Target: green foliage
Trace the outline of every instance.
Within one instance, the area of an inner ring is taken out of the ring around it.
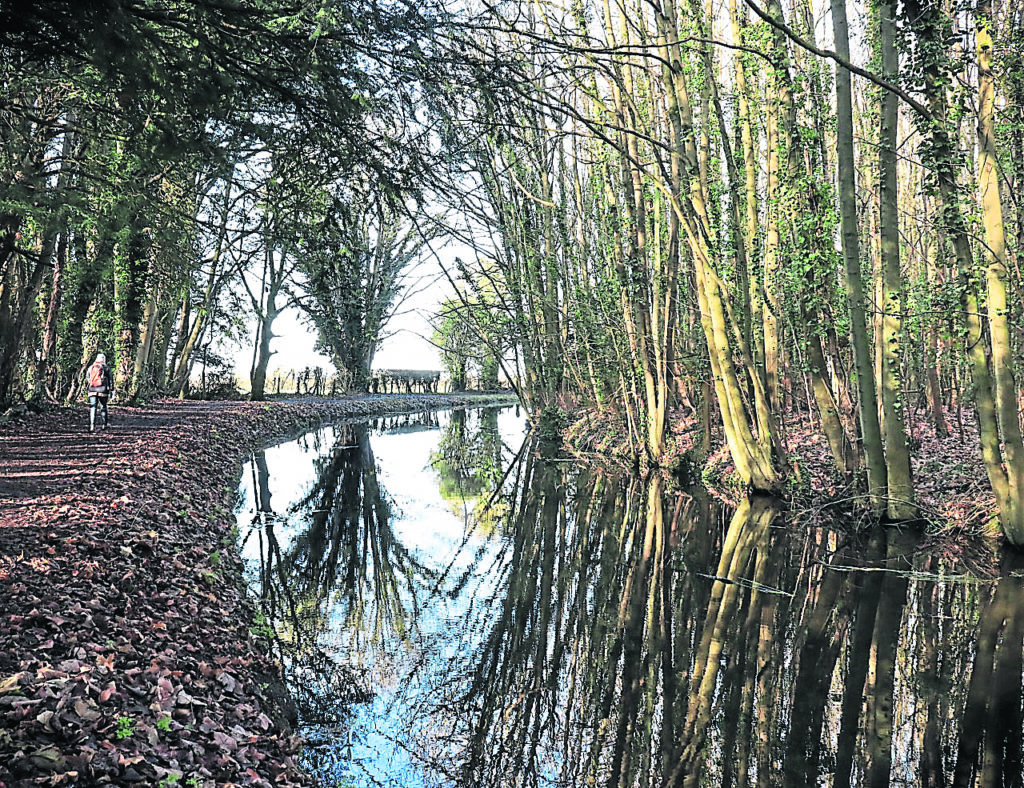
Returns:
[[[439,348],[443,370],[453,391],[462,391],[468,387],[471,361],[483,355],[478,330],[473,321],[473,311],[456,299],[448,299],[442,303],[436,321],[433,342]]]
[[[438,450],[431,455],[431,465],[439,476],[440,492],[445,499],[460,502],[480,497],[492,491],[502,474],[502,445],[497,425],[497,409],[473,411],[453,411],[439,443]]]
[[[953,53],[960,50],[962,58],[972,58],[968,47],[959,47],[956,26],[940,4],[923,0],[909,0],[904,3],[903,14],[908,23],[903,28],[903,48],[909,53],[905,77],[919,91],[926,92],[930,90],[950,91],[952,99],[962,86],[957,76],[967,63],[955,61]],[[962,152],[951,132],[971,105],[962,94],[962,101],[950,101],[944,117],[925,117],[915,114],[914,119],[923,138],[918,149],[925,167],[925,185],[929,193],[936,194],[940,182],[955,183],[963,165]],[[944,211],[941,219],[950,230],[960,224],[960,213],[955,211]]]
[[[841,263],[835,241],[839,220],[837,205],[830,185],[821,174],[802,173],[795,181],[789,180],[784,184],[780,215],[780,253],[784,262],[780,268],[778,284],[789,320],[803,336],[818,332],[821,325],[829,321],[836,322],[832,315],[842,315],[846,320],[846,312],[837,284],[837,273]],[[816,318],[809,325],[807,315]]]
[[[406,283],[427,239],[375,190],[350,188],[320,195],[320,210],[304,218],[310,223],[294,253],[307,280],[308,297],[299,300],[299,304],[317,328],[320,346],[330,354],[339,372],[346,372],[355,391],[368,391],[373,357],[383,338],[385,329],[400,302]]]
[[[129,716],[121,716],[117,718],[114,734],[115,739],[122,740],[131,737],[135,731],[135,721]]]
[[[570,422],[569,414],[564,410],[556,405],[549,404],[542,409],[538,417],[534,431],[538,439],[543,443],[553,444],[561,442],[562,434]]]
[[[272,0],[228,4],[204,0],[179,6],[113,0],[102,4],[7,4],[0,8],[0,76],[6,86],[0,108],[0,190],[0,237],[19,241],[14,249],[0,244],[0,405],[28,386],[26,359],[46,356],[39,383],[54,398],[74,395],[84,357],[102,346],[116,361],[127,396],[170,388],[175,394],[186,385],[200,344],[209,353],[214,336],[244,338],[247,318],[231,285],[262,243],[280,245],[258,204],[258,173],[267,154],[318,165],[291,169],[288,188],[300,194],[318,184],[351,182],[353,172],[367,173],[376,190],[395,197],[415,190],[443,153],[419,126],[445,101],[446,76],[454,66],[443,37],[428,40],[447,16],[435,4],[399,0],[386,6],[359,0],[337,7],[327,4],[298,5]],[[51,302],[57,309],[56,348],[38,348]],[[407,117],[415,91],[415,121]]]
[[[256,610],[253,617],[253,622],[249,628],[249,632],[256,638],[265,642],[272,642],[275,638],[275,633],[270,621],[261,610]]]

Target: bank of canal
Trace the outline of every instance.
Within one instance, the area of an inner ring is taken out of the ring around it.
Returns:
[[[292,759],[298,743],[283,724],[278,670],[265,653],[241,580],[232,509],[241,462],[253,448],[333,419],[494,400],[462,394],[358,397],[271,403],[165,401],[141,407],[114,405],[111,429],[90,435],[85,406],[25,414],[0,425],[0,786],[130,784],[211,786],[233,784],[288,786],[309,783]]]

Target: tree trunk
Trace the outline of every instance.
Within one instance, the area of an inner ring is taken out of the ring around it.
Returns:
[[[932,414],[933,423],[937,436],[942,437],[949,435],[949,429],[945,419],[939,373],[939,353],[938,330],[937,324],[933,320],[925,330],[923,353],[923,364],[926,376],[927,398]],[[926,260],[925,281],[934,287],[939,285],[935,263],[937,257],[936,250],[945,247],[944,235],[940,233],[938,238],[929,245]]]
[[[999,262],[999,254],[990,251],[988,274],[989,295],[987,307],[990,335],[994,344],[990,368],[985,339],[985,327],[975,274],[972,241],[961,207],[956,146],[950,135],[944,79],[945,75],[937,38],[948,25],[937,7],[912,0],[904,8],[910,28],[919,39],[929,120],[929,153],[936,176],[942,224],[957,261],[961,300],[966,328],[967,357],[971,369],[982,456],[999,509],[1000,524],[1007,539],[1016,546],[1024,546],[1024,507],[1021,500],[1021,436],[1016,420],[1016,395],[1002,387],[1012,385],[1003,322],[1006,318],[1004,268]],[[991,117],[991,39],[987,34],[987,5],[979,6],[979,164],[992,169],[984,178],[996,177],[995,140]],[[987,245],[998,240],[1001,220],[996,213],[999,191],[989,188],[981,194],[990,205],[981,205]],[[1008,431],[1000,436],[1000,426]],[[990,228],[997,235],[988,237]]]
[[[265,397],[266,377],[272,354],[270,344],[275,335],[272,330],[273,324],[279,313],[276,300],[280,287],[280,282],[273,275],[273,250],[268,248],[266,252],[267,256],[266,263],[270,275],[263,277],[267,283],[267,292],[266,299],[259,314],[259,325],[258,332],[259,338],[257,358],[253,368],[250,384],[251,391],[250,399],[254,401],[262,401]]]
[[[845,68],[836,67],[837,155],[842,242],[847,300],[851,323],[851,334],[858,393],[858,415],[871,509],[878,516],[885,508],[884,497],[887,483],[885,459],[879,421],[875,379],[864,303],[864,292],[861,270],[857,208],[851,75]],[[848,60],[850,56],[846,0],[832,0],[831,6],[836,52]]]
[[[714,268],[708,242],[712,235],[707,209],[708,199],[701,180],[698,152],[694,140],[693,118],[677,26],[679,13],[674,3],[666,3],[664,13],[657,16],[659,42],[668,56],[662,72],[668,86],[668,113],[671,126],[674,182],[672,186],[673,206],[681,232],[685,233],[693,264],[701,323],[707,348],[727,442],[738,471],[745,483],[759,490],[772,491],[779,486],[780,476],[773,462],[772,452],[774,431],[767,425],[754,437],[734,359],[732,320],[728,314],[727,294],[722,291],[723,284]],[[767,419],[763,424],[770,425],[771,410],[758,373],[751,369],[750,377],[754,385],[757,411]],[[691,15],[698,20],[701,11],[697,3],[691,3]],[[742,359],[748,367],[753,366],[748,356]]]
[[[13,383],[17,377],[16,372],[23,355],[25,341],[33,314],[32,306],[42,287],[46,271],[54,250],[52,238],[43,242],[43,247],[34,265],[30,267],[27,260],[10,260],[0,279],[0,337],[5,338],[0,350],[0,407],[10,403],[13,396]]]
[[[881,122],[878,155],[879,179],[879,229],[883,286],[881,348],[883,359],[881,384],[887,476],[887,513],[889,518],[898,521],[916,517],[909,451],[904,420],[905,405],[902,401],[901,383],[903,287],[900,259],[897,193],[897,152],[898,98],[889,91],[883,91],[880,101]],[[879,47],[883,71],[890,80],[896,75],[899,65],[895,42],[894,4],[889,0],[881,0],[877,6]]]
[[[781,414],[782,410],[781,397],[782,355],[779,322],[780,304],[778,289],[780,240],[778,218],[778,205],[780,198],[780,185],[779,136],[780,120],[778,75],[772,81],[765,111],[766,119],[767,146],[766,229],[763,254],[763,323],[762,328],[765,370],[769,405],[774,413]]]
[[[55,398],[57,389],[56,384],[57,372],[56,363],[58,324],[64,289],[64,278],[68,254],[68,230],[64,227],[57,245],[51,282],[51,289],[44,326],[40,370],[39,386],[43,386],[50,395]]]
[[[1015,545],[1024,546],[1024,446],[1020,429],[1012,345],[1009,327],[1009,307],[1007,295],[1007,252],[1000,191],[1000,173],[994,117],[995,80],[992,68],[993,47],[992,34],[992,0],[979,0],[977,11],[977,49],[979,88],[978,103],[978,149],[979,193],[985,238],[984,251],[988,292],[986,306],[991,347],[991,361],[994,373],[996,414],[1001,435],[1008,487],[1006,509],[1000,512],[1004,532]]]
[[[140,337],[140,328],[144,315],[144,301],[147,289],[149,268],[149,244],[142,229],[142,217],[136,213],[131,222],[127,246],[115,257],[115,312],[117,325],[115,347],[115,389],[124,392],[131,400],[138,396],[139,388],[136,376],[136,359]]]
[[[157,327],[159,292],[155,287],[146,302],[141,324],[141,332],[135,357],[133,374],[136,394],[153,390],[153,378],[150,373],[151,367],[150,361]]]

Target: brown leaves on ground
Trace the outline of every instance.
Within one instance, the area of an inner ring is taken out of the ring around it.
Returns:
[[[947,415],[947,432],[939,435],[933,423],[916,412],[908,428],[916,500],[929,532],[939,539],[950,537],[991,537],[998,534],[992,528],[997,509],[981,457],[977,427],[971,414],[953,411]],[[805,412],[787,412],[783,423],[790,464],[784,496],[790,500],[800,521],[816,524],[829,520],[863,517],[865,507],[858,505],[864,494],[855,480],[839,473],[818,423]],[[638,449],[629,445],[625,421],[612,410],[582,410],[566,432],[565,443],[570,450],[582,455],[595,453],[614,460],[632,456]],[[713,438],[713,449],[697,469],[710,493],[733,506],[746,494],[721,433]],[[694,413],[682,408],[670,413],[666,466],[676,466],[675,455],[695,455],[702,431]]]
[[[283,786],[309,784],[294,761],[300,743],[290,732],[281,703],[280,670],[249,632],[252,615],[242,584],[231,508],[241,461],[253,447],[329,418],[429,409],[465,403],[468,397],[379,396],[330,401],[274,403],[161,403],[145,408],[111,407],[111,428],[89,435],[85,408],[62,409],[0,426],[0,788],[35,785],[230,785]]]

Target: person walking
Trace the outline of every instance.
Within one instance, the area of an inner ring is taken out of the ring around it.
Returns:
[[[113,371],[106,365],[106,356],[102,353],[98,353],[94,362],[87,370],[87,386],[90,411],[90,422],[89,431],[94,432],[97,427],[97,409],[101,408],[102,418],[101,429],[106,429],[109,423],[108,402],[114,393]]]

